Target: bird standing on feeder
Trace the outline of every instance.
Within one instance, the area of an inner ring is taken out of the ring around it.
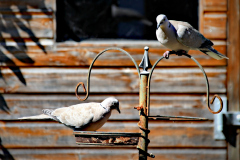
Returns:
[[[110,97],[99,103],[92,102],[90,103],[83,103],[66,107],[59,108],[54,110],[48,109],[44,109],[43,112],[45,114],[37,115],[38,116],[23,117],[18,119],[25,120],[34,120],[47,119],[51,119],[59,122],[62,123],[68,127],[73,129],[76,131],[95,131],[102,127],[111,115],[111,111],[115,109],[120,113],[119,105],[119,101],[116,98]]]
[[[159,42],[166,47],[176,52],[185,54],[186,53],[190,50],[198,50],[206,54],[215,59],[220,59],[224,58],[228,59],[229,58],[220,53],[212,47],[214,45],[213,44],[209,39],[205,38],[202,34],[192,27],[189,23],[180,21],[170,20],[167,19],[166,15],[161,14],[156,17],[157,25],[156,35]],[[168,58],[170,52],[166,51],[163,55],[164,55],[164,57]]]

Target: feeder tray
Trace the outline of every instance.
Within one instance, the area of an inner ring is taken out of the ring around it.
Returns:
[[[74,131],[73,134],[75,135],[76,143],[79,145],[105,145],[103,146],[111,145],[109,146],[116,145],[137,145],[139,140],[139,137],[142,135],[139,133],[119,133],[111,132],[98,132],[80,131]]]
[[[153,120],[163,120],[178,121],[189,121],[187,120],[194,121],[206,121],[209,119],[205,118],[197,117],[181,116],[164,116],[158,115],[156,116],[148,116],[148,119]]]

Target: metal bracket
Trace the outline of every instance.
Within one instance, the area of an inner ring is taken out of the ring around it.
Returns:
[[[214,114],[214,139],[217,140],[225,140],[225,137],[223,133],[223,114],[227,113],[227,97],[221,97],[223,102],[223,108],[221,112],[217,114]],[[220,102],[219,101],[215,101],[213,104],[214,109],[217,108],[218,108]]]
[[[226,141],[234,147],[236,147],[236,143],[237,139],[238,129],[240,129],[240,112],[228,112],[223,114],[223,133],[226,139]]]
[[[221,113],[214,115],[214,139],[217,140],[225,140],[230,144],[235,147],[236,145],[236,137],[238,133],[238,129],[240,129],[240,112],[227,112],[227,99],[226,97],[222,97],[223,103],[223,109]],[[219,102],[215,102],[214,105],[218,106],[218,104],[215,104]]]
[[[224,125],[236,127],[239,127],[240,129],[240,112],[226,112],[228,113],[224,113],[223,116]]]

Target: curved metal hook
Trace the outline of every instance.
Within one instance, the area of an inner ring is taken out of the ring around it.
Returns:
[[[90,81],[90,77],[93,64],[94,64],[98,57],[107,51],[112,50],[118,50],[124,53],[129,56],[130,60],[131,59],[135,66],[138,72],[139,80],[140,78],[140,70],[136,62],[128,52],[120,48],[111,47],[113,48],[108,48],[97,54],[93,60],[90,66],[89,67],[87,82],[87,91],[83,82],[79,82],[75,89],[75,94],[77,98],[81,101],[83,101],[87,99],[89,95]],[[81,99],[79,95],[78,94],[78,89],[82,84],[84,92],[86,92],[86,94],[85,98]]]
[[[81,101],[83,101],[87,99],[88,95],[88,90],[84,99],[81,99],[80,96],[78,96],[77,92],[78,94],[78,89],[80,86],[81,84],[83,87],[83,91],[86,92],[86,90],[85,86],[83,82],[79,82],[76,87],[75,90],[75,94],[77,98]]]
[[[204,75],[206,83],[207,91],[207,105],[208,109],[212,114],[216,114],[221,112],[223,108],[223,103],[221,97],[218,95],[217,94],[215,95],[214,96],[211,101],[211,103],[212,105],[216,97],[219,99],[220,103],[220,107],[218,111],[214,111],[210,108],[209,95],[209,84],[207,76],[204,70],[198,61],[193,57],[189,55],[188,55],[199,67]]]
[[[207,105],[208,109],[212,114],[216,114],[221,112],[223,108],[223,102],[220,96],[216,94],[216,96],[215,94],[211,101],[211,103],[212,105],[216,97],[217,98],[218,98],[220,102],[220,107],[218,111],[214,111],[210,108],[209,97],[209,84],[207,76],[204,70],[198,61],[190,55],[186,53],[187,54],[181,54],[184,55],[187,57],[192,59],[198,66],[201,70],[204,76],[206,82],[207,94]],[[150,83],[152,74],[155,67],[163,58],[166,58],[163,56],[161,57],[156,61],[151,70],[149,75],[148,82],[148,90],[147,97],[148,95],[147,101],[148,99],[147,105],[148,107],[149,108],[150,103],[149,101],[151,100],[149,100],[150,94]],[[174,51],[173,53],[169,53],[172,54],[176,54]],[[149,116],[149,113],[146,114]],[[149,111],[149,109],[148,108],[148,111]]]
[[[147,109],[148,107],[147,112],[147,116],[149,116],[149,112],[150,108],[149,109],[150,103],[150,83],[152,74],[157,64],[164,58],[166,57],[163,56],[159,58],[152,67],[150,73],[149,74],[148,81],[147,96]]]

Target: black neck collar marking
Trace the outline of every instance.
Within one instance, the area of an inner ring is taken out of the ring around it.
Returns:
[[[100,103],[100,106],[104,108],[106,110],[108,109],[105,107]]]

